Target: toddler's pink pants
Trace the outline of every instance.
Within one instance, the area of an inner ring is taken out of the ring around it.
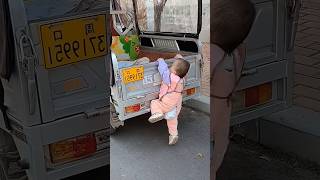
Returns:
[[[173,92],[174,93],[170,93],[163,96],[161,100],[160,99],[152,100],[151,103],[151,112],[152,114],[157,113],[162,113],[164,114],[171,111],[175,107],[177,107],[176,117],[167,121],[167,125],[168,129],[170,135],[178,135],[178,129],[177,131],[178,121],[178,116],[180,112],[182,104],[182,98],[181,93],[177,93]]]

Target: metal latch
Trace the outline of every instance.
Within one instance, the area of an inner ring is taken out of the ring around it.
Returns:
[[[28,102],[29,108],[29,114],[34,114],[35,110],[36,96],[36,91],[35,72],[35,68],[36,54],[31,38],[27,35],[25,30],[23,30],[22,29],[20,38],[19,43],[21,58],[20,60],[21,66],[25,75],[27,79]],[[28,52],[28,54],[25,53]]]
[[[257,74],[258,72],[257,68],[252,68],[254,69],[245,70],[240,74],[243,76],[247,76]]]
[[[87,119],[94,117],[101,116],[101,115],[109,113],[110,109],[108,108],[100,108],[102,109],[97,109],[89,111],[84,112],[86,116],[86,118],[89,118]]]

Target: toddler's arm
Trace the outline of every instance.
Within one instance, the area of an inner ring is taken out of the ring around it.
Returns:
[[[170,84],[170,71],[167,64],[166,63],[163,58],[160,58],[156,61],[158,61],[158,70],[161,76],[163,82],[168,85]]]

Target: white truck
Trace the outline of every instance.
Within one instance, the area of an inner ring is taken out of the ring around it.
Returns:
[[[156,13],[154,10],[154,4],[147,0],[139,1],[133,0],[131,6],[127,10],[134,10],[129,14],[133,14],[135,24],[134,32],[139,36],[140,42],[140,53],[139,57],[148,57],[151,62],[141,64],[118,61],[117,56],[112,52],[112,66],[113,71],[111,89],[111,104],[112,117],[109,124],[115,129],[124,125],[124,121],[137,116],[150,112],[150,102],[158,97],[161,81],[160,75],[157,69],[157,64],[156,60],[161,57],[164,58],[169,65],[173,62],[172,58],[178,53],[184,56],[191,66],[186,78],[184,93],[184,101],[191,98],[198,96],[200,93],[201,67],[202,63],[201,44],[198,39],[201,31],[202,16],[202,1],[170,0],[166,1],[161,18],[161,27],[159,32],[155,32],[155,24],[154,17]],[[111,6],[114,12],[113,17],[114,28],[123,27],[119,24],[121,19],[120,11],[124,9],[119,9],[119,1],[112,1]],[[144,13],[148,14],[142,18],[137,17]],[[131,1],[127,1],[123,4],[129,5]]]
[[[109,68],[107,55],[109,50],[107,45],[109,5],[106,0],[1,0],[0,12],[4,14],[0,27],[6,29],[2,37],[8,37],[11,53],[1,60],[2,64],[12,64],[12,66],[1,66],[2,72],[12,72],[9,78],[1,78],[3,89],[1,95],[4,99],[1,106],[0,125],[0,180],[22,179],[37,180],[56,180],[65,178],[100,167],[109,165],[109,101],[107,101],[109,84]]]

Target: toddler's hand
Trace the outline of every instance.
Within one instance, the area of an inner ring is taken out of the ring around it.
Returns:
[[[162,58],[158,58],[157,61],[159,62],[160,61],[164,61],[164,59]]]
[[[175,57],[175,58],[179,58],[183,59],[183,56],[181,54],[177,54]]]
[[[158,63],[159,64],[157,65],[162,64],[166,61],[162,58],[158,58],[157,61]]]

